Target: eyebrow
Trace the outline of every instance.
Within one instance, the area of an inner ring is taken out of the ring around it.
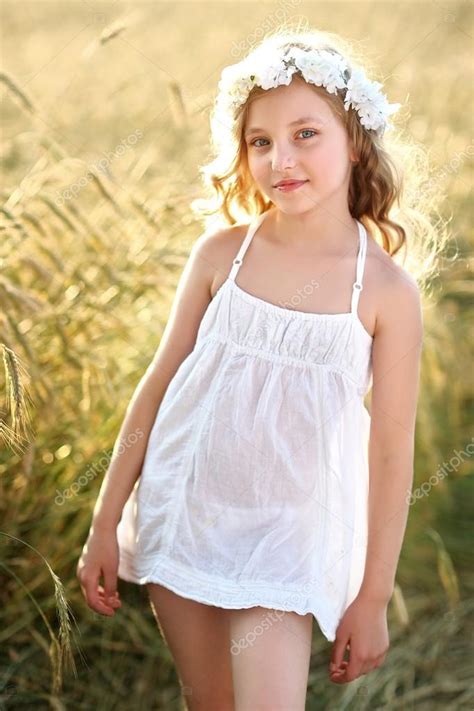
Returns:
[[[297,119],[289,123],[288,127],[299,125],[303,123],[310,122],[323,123],[322,118],[315,116],[306,116]],[[265,129],[257,127],[252,127],[245,131],[245,138],[256,133],[265,131]]]

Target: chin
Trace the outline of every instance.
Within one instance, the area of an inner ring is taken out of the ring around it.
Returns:
[[[273,198],[273,202],[279,206],[284,212],[292,212],[295,210],[299,212],[310,209],[315,206],[321,204],[321,197],[317,196],[312,193],[307,195],[301,194],[298,195],[290,193],[283,196],[279,199],[279,195]]]
[[[291,216],[297,216],[302,215],[308,212],[312,208],[309,206],[305,206],[301,204],[287,205],[282,205],[278,203],[274,203],[280,213]]]

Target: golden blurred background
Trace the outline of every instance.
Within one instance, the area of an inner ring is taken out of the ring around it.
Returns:
[[[356,43],[384,79],[389,100],[408,104],[407,134],[426,148],[433,185],[445,195],[439,209],[451,232],[438,272],[424,298],[425,339],[416,434],[415,490],[389,614],[391,646],[383,667],[345,686],[330,684],[327,674],[330,647],[315,623],[307,709],[473,709],[474,693],[469,680],[472,655],[472,502],[473,498],[472,357],[469,341],[472,256],[472,2],[458,2],[167,2],[21,1],[2,2],[1,130],[2,206],[0,213],[0,341],[3,351],[0,479],[1,543],[0,708],[181,709],[179,686],[170,653],[161,639],[144,589],[119,581],[123,607],[113,619],[87,609],[75,573],[103,473],[132,393],[158,347],[179,277],[192,245],[202,230],[189,205],[203,193],[198,168],[210,158],[208,118],[222,67],[237,61],[268,31],[285,22],[338,33]]]

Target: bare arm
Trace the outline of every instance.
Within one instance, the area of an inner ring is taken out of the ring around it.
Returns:
[[[401,268],[392,264],[386,273],[377,272],[384,285],[378,309],[372,355],[373,377],[369,447],[369,497],[367,553],[364,575],[358,595],[345,612],[337,630],[331,657],[330,678],[336,684],[346,683],[382,665],[389,647],[389,639],[386,610],[393,591],[396,571],[408,517],[408,504],[413,478],[414,440],[419,381],[419,370],[423,336],[423,324],[419,290],[415,281]],[[346,648],[350,649],[349,661],[343,659]]]
[[[399,267],[391,272],[377,319],[373,350],[373,384],[371,406],[371,423],[369,451],[369,524],[366,565],[360,595],[387,605],[393,591],[396,571],[408,517],[408,502],[413,480],[414,436],[419,383],[419,370],[423,336],[423,325],[419,290],[415,281]]]
[[[213,244],[217,236],[204,234],[196,241],[180,278],[170,315],[159,346],[153,359],[139,383],[126,410],[126,414],[115,443],[112,458],[103,480],[93,513],[92,529],[115,530],[121,517],[124,506],[141,470],[149,436],[159,407],[170,382],[180,365],[194,347],[198,329],[204,313],[211,299],[210,287],[216,270],[213,264]]]
[[[75,571],[88,606],[101,614],[112,616],[121,603],[117,587],[119,556],[117,529],[125,504],[141,471],[149,436],[159,407],[170,382],[182,362],[193,349],[202,318],[211,299],[211,289],[217,270],[215,264],[219,261],[215,251],[215,244],[227,243],[227,229],[211,235],[205,233],[195,243],[180,279],[168,321],[157,352],[139,383],[128,406],[114,449],[110,464],[102,483],[93,514],[92,524]],[[138,434],[138,439],[134,442],[131,436]]]

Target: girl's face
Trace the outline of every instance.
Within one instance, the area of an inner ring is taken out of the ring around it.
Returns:
[[[351,168],[351,161],[356,159],[350,146],[346,130],[324,99],[318,95],[303,81],[293,79],[289,85],[279,86],[254,100],[250,105],[244,133],[250,172],[259,189],[283,212],[295,214],[308,210],[322,203],[328,205],[346,205]],[[284,191],[274,186],[283,179],[302,180],[304,184],[296,190]]]

